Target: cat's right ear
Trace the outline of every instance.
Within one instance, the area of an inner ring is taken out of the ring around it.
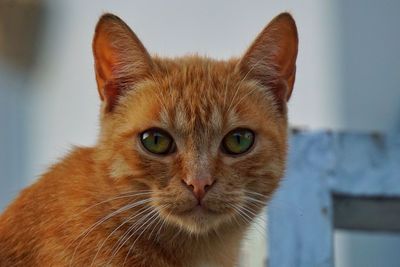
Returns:
[[[238,67],[243,76],[253,79],[257,81],[273,93],[278,104],[281,110],[285,110],[285,105],[291,95],[294,84],[296,71],[296,61],[298,49],[298,35],[295,22],[291,15],[287,13],[282,13],[273,19],[259,35],[249,48],[238,64]]]
[[[114,15],[110,14],[104,14],[99,20],[97,24],[93,41],[93,50],[97,85],[101,100],[104,102],[106,112],[112,111],[119,97],[130,87],[134,86],[135,82],[142,80],[150,74],[152,67],[152,61],[150,56],[143,45],[134,33],[121,19]]]

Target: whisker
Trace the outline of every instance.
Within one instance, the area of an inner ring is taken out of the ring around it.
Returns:
[[[266,198],[267,196],[263,194],[256,192],[247,190],[243,190],[243,192],[250,194],[260,196],[258,197]]]
[[[227,110],[227,114],[230,111],[231,107],[231,106],[236,99],[236,96],[239,90],[239,89],[244,81],[245,81],[247,77],[256,66],[260,66],[259,65],[264,58],[263,58],[259,60],[258,60],[248,71],[240,81],[237,86],[236,89],[235,93],[231,100],[230,104]]]
[[[253,211],[255,210],[250,209],[250,208],[245,206],[241,206],[241,209],[246,212],[247,212],[246,214],[248,213],[254,217],[256,217],[259,215]],[[251,219],[252,220],[254,219],[249,216]]]
[[[86,230],[81,233],[76,239],[74,239],[68,247],[81,238],[81,239],[77,246],[76,246],[74,251],[69,265],[71,266],[72,263],[76,253],[79,247],[83,241],[89,234],[91,232],[96,228],[107,220],[120,213],[133,208],[140,205],[147,203],[151,201],[151,199],[146,199],[140,201],[129,204],[126,205],[109,214],[96,222]]]
[[[238,105],[247,97],[249,96],[254,92],[259,89],[258,87],[254,87],[242,97],[240,98],[232,108],[232,110],[235,110]]]
[[[235,94],[233,96],[226,112],[228,114],[230,111],[232,103],[234,102],[237,94],[239,90],[241,83],[236,87],[236,89]]]
[[[246,208],[247,207],[242,206],[238,208],[242,211],[242,214],[248,218],[250,223],[252,223],[252,225],[260,227],[262,231],[258,231],[260,230],[256,227],[254,228],[262,235],[264,235],[263,231],[264,232],[266,231],[265,227],[261,225],[255,220],[249,216],[246,212],[247,212],[254,216],[254,218],[257,217],[257,214],[255,214]]]
[[[153,232],[157,227],[159,225],[165,220],[159,216],[160,220],[158,220],[158,221],[154,227],[153,228],[149,235],[148,240],[150,240],[152,236]],[[164,205],[160,208],[162,209],[168,206],[169,205]]]
[[[146,214],[138,220],[132,225],[127,230],[122,237],[120,237],[116,243],[112,248],[112,250],[111,248],[112,254],[108,262],[110,263],[112,260],[117,254],[119,250],[120,250],[130,237],[130,232],[135,229],[136,226],[138,225],[148,217],[152,212],[151,210],[150,213],[147,213],[150,210],[154,209],[151,205],[144,210],[139,213],[138,212],[138,216],[142,215],[142,214],[146,213],[148,214]]]
[[[151,221],[151,223],[146,226],[137,237],[134,241],[130,247],[128,252],[125,257],[123,264],[124,267],[130,253],[135,244],[145,232],[154,222],[156,217],[159,216],[160,216],[158,210],[156,209],[154,209],[154,215],[147,220],[143,225],[147,223],[149,221]],[[139,227],[138,231],[140,229]],[[128,238],[129,240],[130,238],[130,237]]]
[[[129,248],[128,252],[124,260],[123,265],[124,267],[125,263],[125,262],[133,246],[142,234],[151,224],[146,224],[150,221],[157,215],[157,210],[153,209],[146,217],[147,218],[140,226],[140,227],[135,229],[129,236],[121,246],[122,248],[126,243],[127,241],[131,239],[134,235],[146,225],[147,225],[142,231],[140,235],[136,237],[136,238],[133,243]]]
[[[259,204],[259,207],[262,207],[266,205],[266,202],[258,200],[252,197],[248,196],[244,196],[243,198],[250,201],[250,202]]]
[[[237,219],[237,216],[236,215],[238,215],[237,211],[235,215],[236,216],[232,216],[232,217],[234,221],[235,221],[239,228],[240,226],[241,228],[241,225]]]
[[[235,205],[231,204],[230,206],[236,211],[237,215],[239,215],[240,218],[247,224],[249,224],[250,223],[247,218],[243,216],[242,211]]]
[[[264,223],[266,223],[265,219],[262,217],[260,217],[261,212],[260,214],[251,207],[250,206],[246,206],[246,208],[253,216],[259,218],[257,219],[261,219]],[[261,207],[256,207],[259,208]]]
[[[178,235],[179,237],[179,235],[183,229],[183,227],[179,227],[179,229],[175,234],[169,241],[172,242]]]
[[[264,235],[263,231],[265,232],[265,228],[262,226],[258,224],[259,223],[255,221],[242,209],[245,208],[237,205],[235,205],[231,204],[230,206],[236,210],[240,218],[247,224],[251,226],[252,225],[260,227],[262,230],[261,232],[257,227],[255,227],[255,228],[260,235]]]
[[[91,267],[92,266],[93,266],[98,255],[101,250],[110,237],[119,229],[124,225],[131,221],[139,215],[141,214],[135,214],[131,216],[122,223],[112,231],[102,243],[98,249],[94,258],[92,261]],[[142,211],[147,207],[144,207],[140,209],[139,210],[138,212]]]
[[[158,231],[157,232],[157,239],[159,242],[159,236],[160,238],[162,228],[163,228],[166,223],[168,218],[172,212],[171,210],[164,219],[163,217],[162,219],[163,221]]]
[[[88,207],[76,214],[71,217],[66,221],[62,223],[59,227],[63,226],[67,223],[71,221],[73,219],[77,217],[83,213],[88,211],[89,210],[102,204],[103,204],[119,199],[128,198],[136,196],[147,195],[152,193],[154,191],[147,190],[144,190],[140,191],[135,191],[125,192],[120,194],[116,196],[103,201],[97,203]]]
[[[223,104],[223,108],[225,111],[226,107],[226,100],[228,89],[229,79],[230,81],[230,75],[229,77],[228,75],[227,80],[225,84],[224,97]]]

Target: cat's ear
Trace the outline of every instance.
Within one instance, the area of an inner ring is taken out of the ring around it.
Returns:
[[[121,19],[114,15],[110,14],[105,14],[99,20],[97,24],[93,41],[93,50],[97,85],[101,100],[104,102],[106,111],[111,111],[115,105],[117,100],[124,92],[129,87],[133,86],[135,82],[139,81],[149,75],[152,68],[152,61],[150,56],[143,45],[134,33]]]
[[[296,60],[298,48],[298,38],[296,25],[294,20],[290,14],[286,13],[282,13],[276,17],[267,25],[248,49],[238,64],[239,71],[247,78],[255,79],[261,84],[273,92],[277,100],[281,104],[287,103],[291,95],[295,79],[296,65]]]

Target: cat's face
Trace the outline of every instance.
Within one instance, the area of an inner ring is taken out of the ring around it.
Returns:
[[[98,24],[94,44],[98,85],[103,102],[102,129],[99,147],[107,155],[109,175],[120,191],[152,192],[146,196],[152,200],[146,204],[154,207],[161,218],[190,232],[198,234],[205,233],[227,224],[246,224],[257,215],[277,186],[283,174],[285,165],[287,129],[286,114],[286,102],[290,95],[294,80],[294,64],[297,52],[297,37],[292,19],[288,15],[274,20],[272,30],[265,29],[241,60],[217,61],[195,56],[172,60],[151,58],[134,34],[117,18],[106,14]],[[283,29],[277,36],[277,27]],[[289,35],[282,39],[281,33]],[[274,50],[272,54],[264,49]]]

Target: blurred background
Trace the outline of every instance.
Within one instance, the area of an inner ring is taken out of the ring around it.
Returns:
[[[252,1],[204,1],[162,0],[139,1],[17,0],[0,0],[0,211],[14,198],[20,189],[33,182],[41,173],[74,145],[92,145],[97,140],[99,99],[95,82],[91,46],[94,27],[100,15],[105,12],[111,12],[121,17],[137,34],[149,51],[164,56],[177,56],[196,52],[200,54],[222,59],[241,55],[257,34],[274,16],[284,11],[290,11],[297,22],[300,42],[295,89],[289,105],[291,126],[313,130],[326,129],[334,131],[400,133],[400,15],[400,1],[388,0],[321,1],[317,0],[289,1],[256,0]],[[400,234],[371,233],[339,230],[334,232],[335,266],[400,266]],[[243,266],[262,266],[266,262],[268,242],[264,236],[255,232],[249,234],[249,240],[243,254]]]

